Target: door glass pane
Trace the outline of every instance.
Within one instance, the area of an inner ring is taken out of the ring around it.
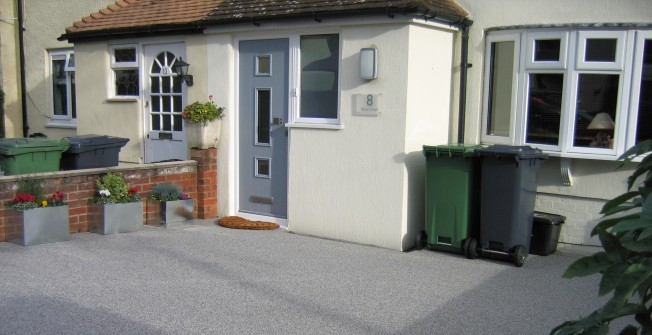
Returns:
[[[182,131],[183,129],[183,121],[181,115],[173,115],[173,130],[176,131]]]
[[[256,56],[256,75],[270,75],[271,73],[271,56],[269,55],[258,55],[260,56]]]
[[[579,74],[577,106],[575,121],[575,125],[574,146],[583,147],[613,148],[614,131],[616,116],[616,112],[618,101],[619,75],[595,74]]]
[[[151,92],[154,93],[160,93],[160,77],[156,76],[152,77],[151,78]]]
[[[151,99],[151,105],[152,103],[151,110],[153,112],[160,112],[161,108],[160,110],[161,103],[160,102],[160,97],[156,96],[152,96]]]
[[[171,115],[162,115],[163,125],[163,131],[171,131],[172,127],[172,119]]]
[[[255,158],[256,162],[256,169],[255,176],[258,177],[265,177],[269,178],[270,176],[270,159],[268,158]]]
[[[256,89],[256,105],[257,127],[257,134],[256,143],[261,144],[270,144],[270,126],[271,104],[271,91],[268,89]]]
[[[514,41],[504,41],[491,43],[491,49],[489,95],[489,99],[487,123],[487,135],[500,136],[510,136],[509,132],[512,107],[512,85],[514,74],[514,49],[515,45]]]
[[[163,107],[162,112],[166,113],[170,113],[171,111],[171,97],[167,96],[163,96],[165,97],[162,97],[163,103]]]
[[[317,35],[315,36],[302,36],[300,44],[301,60],[301,100],[300,113],[301,117],[336,119],[338,110],[338,78],[339,56],[339,35]]]
[[[636,137],[636,142],[644,141],[644,140],[652,138],[652,40],[646,40],[644,46],[644,52],[642,68],[642,75],[640,89],[639,104]]]
[[[52,63],[51,71],[53,94],[53,109],[54,115],[59,115],[63,116],[67,115],[67,103],[68,99],[67,88],[67,76],[64,70],[65,60],[53,60]]]
[[[175,76],[171,79],[173,80],[172,86],[173,84],[173,89],[171,90],[175,93],[181,93],[182,91],[182,84],[181,80],[179,76]]]
[[[585,62],[614,62],[616,58],[617,39],[610,38],[606,39],[606,38],[601,39],[597,38],[591,38],[586,40]]]
[[[529,93],[527,112],[527,119],[526,142],[530,143],[558,145],[560,125],[564,74],[529,74]]]
[[[182,104],[182,97],[180,96],[174,96],[172,97],[173,101],[173,106],[172,111],[175,112],[179,113],[182,112],[183,107]]]
[[[170,93],[171,91],[171,82],[170,77],[166,76],[162,77],[161,78],[161,89],[163,93]]]
[[[155,131],[159,131],[161,130],[160,123],[160,115],[154,114],[152,114],[151,117],[151,129]]]
[[[560,59],[561,39],[549,39],[547,40],[535,40],[534,57],[534,61],[559,61]]]

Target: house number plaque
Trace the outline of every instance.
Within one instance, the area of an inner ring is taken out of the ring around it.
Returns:
[[[355,115],[371,116],[377,116],[379,113],[379,102],[380,94],[356,94],[354,98],[355,107],[354,112]]]

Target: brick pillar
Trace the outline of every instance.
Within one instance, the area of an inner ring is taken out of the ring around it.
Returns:
[[[201,149],[191,148],[191,159],[197,161],[197,197],[196,201],[197,205],[197,217],[200,219],[205,219],[217,217],[217,148]]]

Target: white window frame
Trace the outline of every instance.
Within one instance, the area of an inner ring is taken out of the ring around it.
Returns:
[[[652,40],[652,31],[637,31],[635,39],[635,51],[632,75],[632,80],[630,104],[630,110],[635,111],[639,111],[639,104],[641,85],[643,74],[643,59],[644,45],[646,40]],[[638,113],[630,113],[628,123],[628,129],[625,148],[629,148],[636,144],[636,135],[638,119]]]
[[[512,93],[511,102],[511,106],[509,132],[509,136],[504,136],[488,135],[488,128],[489,92],[491,81],[491,67],[489,63],[491,60],[491,44],[497,42],[514,42],[514,60],[512,86],[512,92],[517,92],[519,87],[519,66],[520,34],[511,32],[509,33],[499,33],[488,35],[486,39],[485,57],[486,61],[486,65],[484,71],[484,86],[483,103],[484,109],[482,119],[482,134],[481,138],[483,142],[488,142],[498,144],[515,144],[516,132],[515,128],[516,124],[517,110],[519,110],[517,95]]]
[[[493,32],[486,36],[482,128],[481,142],[488,143],[536,146],[553,156],[594,159],[615,160],[628,148],[634,144],[642,70],[643,42],[652,38],[652,31],[621,30],[585,31],[579,29],[561,30],[521,30]],[[594,74],[619,75],[619,81],[614,134],[614,143],[612,148],[595,148],[574,146],[575,121],[579,79],[580,74]],[[515,107],[510,126],[509,138],[486,135],[488,111],[491,55],[491,43],[506,40],[514,40],[517,56],[514,63],[523,64],[522,69],[516,64],[518,81],[521,85],[513,88],[512,96],[517,102],[511,104]],[[562,111],[560,123],[559,146],[547,145],[526,142],[527,120],[529,89],[529,75],[538,73],[564,73],[564,87],[562,93]],[[586,38],[614,38],[618,41],[615,62],[584,62]],[[540,39],[558,38],[562,40],[559,62],[542,61],[534,62],[534,41]],[[521,46],[517,46],[520,40]]]
[[[289,48],[290,74],[289,76],[290,88],[289,92],[290,121],[286,126],[291,127],[304,127],[334,129],[341,129],[341,112],[340,108],[341,96],[342,51],[342,37],[340,32],[332,31],[319,32],[321,33],[309,34],[293,35],[289,37]],[[334,35],[338,35],[339,43],[338,79],[337,88],[338,95],[337,98],[337,118],[320,118],[302,117],[300,113],[301,99],[300,93],[301,91],[301,81],[300,46],[301,36],[318,35]]]
[[[140,68],[140,59],[139,44],[121,44],[119,45],[112,45],[109,47],[110,51],[110,66],[111,70],[109,90],[110,88],[109,98],[136,98],[140,96],[140,92],[134,95],[119,95],[116,90],[115,79],[116,79],[115,70],[137,70],[139,83],[139,92],[142,88]],[[115,50],[123,50],[126,49],[133,49],[135,54],[135,61],[131,62],[116,62],[115,55]]]
[[[76,123],[76,118],[72,117],[73,106],[72,95],[72,83],[69,73],[75,73],[74,60],[74,49],[63,49],[61,50],[52,50],[48,52],[49,64],[48,63],[49,73],[50,101],[50,114],[51,120],[50,125],[55,124],[72,125],[73,127]],[[52,62],[56,60],[64,60],[64,71],[67,72],[66,78],[67,110],[68,111],[67,115],[55,115],[54,108],[54,93],[53,72]],[[71,65],[71,58],[73,64]]]

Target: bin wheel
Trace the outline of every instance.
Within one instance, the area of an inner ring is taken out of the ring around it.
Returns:
[[[416,244],[415,248],[418,250],[420,250],[424,248],[427,244],[427,235],[425,231],[421,231],[417,236]]]
[[[470,239],[465,239],[462,244],[461,249],[463,255],[467,257],[469,257],[468,252],[469,249],[468,248]]]
[[[515,248],[514,255],[514,262],[517,267],[521,267],[524,264],[526,256],[526,252],[525,247],[521,246],[523,245],[519,245]]]
[[[466,254],[467,258],[472,259],[476,259],[478,256],[477,245],[477,241],[475,238],[466,239],[468,240],[467,250],[466,248]]]

